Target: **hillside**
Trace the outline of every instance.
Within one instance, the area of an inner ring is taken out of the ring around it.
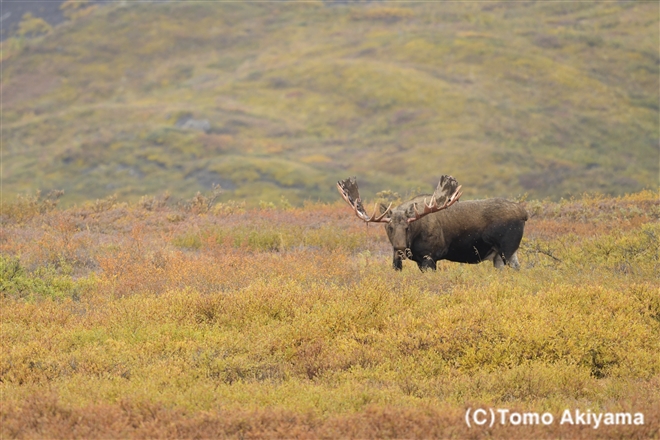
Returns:
[[[387,189],[404,195],[417,189],[430,190],[441,173],[453,174],[464,186],[466,198],[497,195],[513,197],[526,192],[536,199],[594,192],[618,195],[657,186],[659,169],[658,3],[496,3],[370,4],[180,3],[99,6],[89,13],[72,14],[72,22],[4,41],[2,59],[2,189],[4,198],[36,190],[64,189],[63,205],[116,194],[121,201],[167,192],[184,199],[217,183],[225,189],[221,199],[300,204],[305,200],[336,200],[335,180],[356,174],[366,196]]]

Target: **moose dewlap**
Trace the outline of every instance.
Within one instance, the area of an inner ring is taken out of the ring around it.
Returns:
[[[457,203],[462,194],[461,187],[452,176],[443,175],[434,193],[417,196],[392,209],[391,203],[382,213],[369,216],[363,207],[355,177],[339,181],[337,187],[342,197],[353,209],[358,217],[365,222],[384,222],[388,237],[393,247],[393,267],[401,271],[403,259],[415,260],[421,270],[436,269],[436,261],[443,260],[475,264],[489,259],[498,268],[508,265],[519,269],[517,253],[523,234],[525,222],[528,218],[527,212],[520,204],[499,198],[461,202]]]

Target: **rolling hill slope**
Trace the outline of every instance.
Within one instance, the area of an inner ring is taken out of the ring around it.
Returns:
[[[620,194],[658,185],[659,168],[658,3],[562,3],[412,4],[408,5],[368,4],[182,3],[114,5],[103,7],[34,39],[16,38],[5,41],[2,56],[2,178],[5,197],[38,189],[65,189],[64,204],[116,194],[127,199],[166,191],[185,198],[218,182],[226,190],[223,199],[278,201],[283,196],[295,205],[307,199],[334,200],[334,181],[357,174],[366,199],[387,188],[400,193],[431,189],[440,174],[451,173],[464,185],[466,198],[501,195],[511,197],[527,192],[532,196],[556,198],[587,191]]]

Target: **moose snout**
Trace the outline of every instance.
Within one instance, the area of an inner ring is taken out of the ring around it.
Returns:
[[[412,258],[412,253],[410,249],[411,248],[407,248],[403,249],[395,250],[395,254],[396,258],[403,260]]]
[[[402,266],[402,261],[406,259],[412,259],[412,252],[408,247],[403,249],[395,249],[394,251],[393,266],[395,270],[402,270],[403,264]]]

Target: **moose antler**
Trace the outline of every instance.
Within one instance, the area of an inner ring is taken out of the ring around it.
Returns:
[[[365,222],[389,222],[390,218],[385,216],[390,210],[392,203],[391,203],[384,212],[377,216],[376,213],[378,209],[378,203],[374,208],[374,212],[372,216],[368,216],[363,206],[359,193],[356,177],[343,180],[337,182],[337,187],[339,192],[342,197],[353,209],[358,217]]]
[[[415,216],[406,220],[410,223],[419,219],[429,214],[445,209],[449,207],[458,201],[462,194],[461,187],[453,176],[443,175],[440,180],[431,198],[431,202],[427,204],[426,199],[424,201],[424,210],[420,213],[417,209],[417,205],[413,205]],[[441,206],[439,200],[444,200]]]

